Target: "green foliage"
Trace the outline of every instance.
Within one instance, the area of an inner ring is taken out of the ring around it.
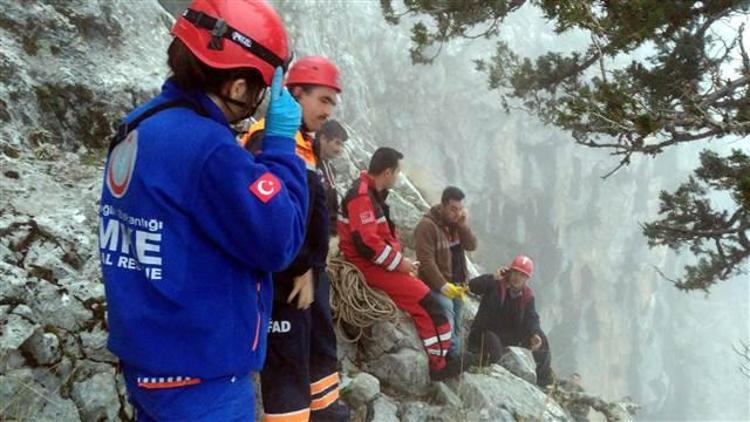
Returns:
[[[713,152],[706,150],[701,153],[701,164],[690,178],[673,193],[661,192],[660,220],[645,224],[643,230],[651,246],[663,245],[678,250],[686,246],[699,258],[697,264],[686,266],[684,279],[676,282],[677,287],[685,290],[700,289],[705,291],[717,281],[724,280],[741,272],[740,264],[750,256],[750,242],[747,237],[750,226],[750,157],[738,149],[725,158]],[[727,192],[739,206],[730,214],[729,210],[715,207],[710,198],[717,192]]]
[[[704,141],[730,136],[747,136],[750,132],[750,61],[744,41],[744,23],[734,27],[728,23],[731,18],[748,15],[750,3],[744,0],[680,1],[642,0],[616,1],[592,0],[404,0],[403,6],[395,7],[392,0],[380,0],[385,19],[396,25],[405,14],[425,18],[413,26],[411,56],[414,63],[430,63],[440,52],[442,44],[456,38],[484,37],[496,40],[503,21],[522,6],[538,8],[559,34],[574,30],[587,33],[591,41],[587,47],[571,54],[549,51],[535,58],[524,57],[512,50],[506,42],[498,40],[493,55],[475,61],[476,67],[487,75],[489,88],[498,91],[503,108],[521,107],[544,121],[568,131],[576,142],[584,146],[607,149],[620,160],[613,172],[629,163],[633,154],[656,155],[677,144]],[[644,232],[651,246],[664,245],[677,250],[686,246],[697,256],[697,264],[685,267],[685,276],[676,283],[681,288],[706,290],[711,284],[737,273],[748,255],[746,232],[748,200],[750,194],[747,155],[735,150],[731,155],[724,157],[705,151],[695,175],[672,194],[662,193],[661,220],[644,225]],[[717,210],[708,197],[728,193],[734,203]],[[637,51],[648,56],[617,67],[613,66]],[[705,235],[709,230],[730,231],[718,238]]]

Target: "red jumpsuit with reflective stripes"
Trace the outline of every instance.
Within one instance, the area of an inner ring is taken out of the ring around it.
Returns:
[[[387,192],[376,192],[372,178],[364,171],[346,195],[342,203],[338,224],[340,239],[340,248],[345,257],[361,271],[370,285],[383,291],[395,302],[397,306],[411,315],[427,352],[431,370],[441,370],[445,365],[445,357],[451,343],[451,329],[448,321],[428,287],[419,279],[406,273],[397,271],[402,260],[401,247],[395,228],[389,217],[389,208],[385,201]]]

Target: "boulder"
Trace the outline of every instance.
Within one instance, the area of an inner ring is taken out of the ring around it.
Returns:
[[[120,410],[120,401],[116,386],[114,371],[97,373],[89,378],[73,383],[71,392],[71,396],[76,404],[81,410],[81,416],[83,420],[103,420],[112,421],[117,420],[118,414]]]
[[[370,332],[365,334],[360,341],[361,348],[364,358],[369,360],[377,358],[386,353],[392,353],[402,349],[409,349],[417,351],[422,351],[423,347],[415,327],[410,317],[406,313],[399,311],[398,319],[394,322],[385,321],[377,322],[370,328]]]
[[[100,323],[90,331],[83,331],[79,333],[81,347],[85,356],[89,359],[101,362],[107,362],[115,364],[119,361],[107,348],[108,335]]]
[[[439,422],[467,421],[466,411],[458,408],[447,408],[443,406],[438,406],[419,401],[409,401],[401,405],[399,417],[402,422],[420,422],[424,421]]]
[[[456,393],[443,382],[433,382],[431,386],[431,396],[436,403],[447,408],[455,408],[459,409],[463,407],[463,403]]]
[[[398,407],[396,403],[393,399],[386,395],[381,394],[371,405],[368,411],[368,422],[400,422],[398,415]]]
[[[347,403],[353,408],[357,408],[361,406],[366,405],[376,398],[380,393],[380,383],[378,379],[371,375],[365,372],[361,372],[348,382],[346,386],[342,388],[342,394]]]
[[[410,397],[426,395],[430,383],[427,357],[413,323],[410,317],[401,311],[398,318],[395,322],[379,322],[373,325],[360,341],[361,354],[366,370],[379,379],[382,383],[400,394]]]
[[[536,365],[532,353],[529,349],[518,347],[508,347],[506,353],[504,353],[499,362],[499,364],[510,371],[510,372],[532,384],[536,384],[537,379],[536,374]]]
[[[104,302],[105,298],[104,285],[101,281],[100,269],[98,265],[95,268],[95,274],[90,275],[91,278],[83,277],[79,278],[75,277],[67,278],[60,280],[59,284],[67,289],[79,300],[84,303],[99,302]]]
[[[420,422],[428,420],[428,416],[430,412],[429,406],[425,403],[417,401],[412,401],[404,403],[400,408],[399,418],[401,422]]]
[[[15,313],[11,313],[2,323],[2,330],[0,333],[0,355],[7,353],[7,351],[16,349],[32,336],[38,325],[31,322],[26,318]]]
[[[5,374],[12,370],[21,368],[26,365],[26,359],[19,350],[15,349],[3,350],[5,351],[0,350],[0,374]]]
[[[393,353],[387,353],[372,361],[367,362],[368,371],[377,377],[384,384],[394,391],[407,397],[422,396],[427,393],[430,383],[427,358],[423,351],[416,351],[412,349],[405,348]]]
[[[493,420],[502,420],[504,413],[509,412],[522,420],[565,421],[570,420],[565,411],[553,400],[535,386],[514,375],[500,365],[493,365],[481,374],[465,372],[460,376],[460,380],[453,380],[448,384],[456,389],[466,408],[473,409],[486,409]]]
[[[26,303],[34,310],[34,314],[37,319],[65,330],[74,332],[83,328],[88,320],[92,318],[92,313],[84,307],[80,300],[71,295],[67,290],[59,287],[46,280],[36,278],[30,280],[29,286],[30,290],[26,296]]]
[[[59,338],[54,334],[49,332],[45,332],[41,329],[34,332],[34,334],[22,345],[22,349],[32,357],[37,364],[45,366],[51,365],[59,361],[62,356],[62,351]]]
[[[10,370],[0,376],[0,420],[69,421],[75,421],[80,420],[76,406],[72,401],[61,397],[58,388],[48,388],[37,381],[34,371],[27,368]]]
[[[2,282],[0,282],[0,301],[7,303],[16,302],[20,300],[27,294],[24,287],[28,281],[24,270],[5,261],[14,259],[10,253],[6,254],[0,247],[0,274],[2,274]]]

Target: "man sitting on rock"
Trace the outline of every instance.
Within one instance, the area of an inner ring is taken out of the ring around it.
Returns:
[[[534,263],[530,258],[524,255],[519,255],[513,261],[510,268],[502,268],[493,275],[488,274],[472,279],[469,283],[470,291],[481,296],[481,302],[470,332],[468,341],[470,350],[480,355],[480,363],[486,365],[498,362],[503,354],[504,347],[519,346],[530,349],[536,362],[537,384],[541,387],[545,387],[552,383],[551,361],[548,341],[540,326],[539,316],[535,309],[534,292],[526,285],[528,280],[533,275]]]
[[[427,353],[431,377],[436,380],[456,375],[460,369],[460,360],[456,359],[446,362],[446,356],[451,345],[451,327],[434,294],[416,275],[420,264],[403,256],[402,249],[395,225],[390,218],[390,210],[386,202],[389,190],[395,186],[400,172],[399,162],[403,155],[392,148],[382,147],[375,151],[371,159],[368,171],[362,172],[342,201],[338,224],[341,253],[362,272],[368,284],[385,292],[398,307],[411,315]]]
[[[477,239],[467,222],[467,214],[463,202],[465,195],[458,187],[449,186],[443,191],[440,204],[434,206],[423,217],[416,227],[414,233],[416,254],[420,262],[419,278],[432,288],[452,326],[452,346],[447,355],[457,357],[460,349],[462,304],[467,290],[468,273],[466,263],[465,251],[474,251],[477,247]]]

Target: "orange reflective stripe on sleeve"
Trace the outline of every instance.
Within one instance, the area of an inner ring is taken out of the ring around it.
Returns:
[[[335,384],[339,383],[339,376],[337,372],[335,372],[315,382],[310,385],[311,391],[311,396],[322,392],[330,387]]]
[[[339,397],[339,389],[337,388],[320,398],[312,401],[310,407],[314,411],[320,410],[327,407],[336,401]]]
[[[308,422],[310,415],[310,410],[311,409],[308,408],[297,411],[280,414],[264,414],[264,422]]]

